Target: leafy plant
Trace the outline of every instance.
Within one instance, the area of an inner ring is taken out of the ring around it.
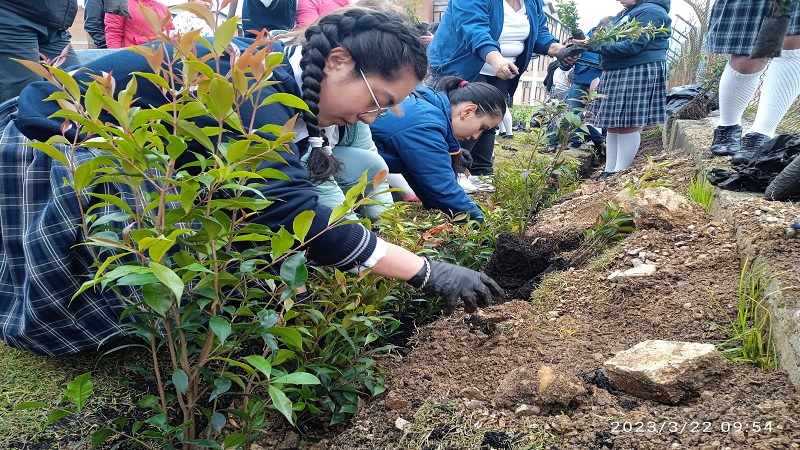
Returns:
[[[559,20],[566,29],[571,31],[578,30],[579,26],[578,25],[580,19],[577,5],[574,0],[563,1],[565,0],[560,0],[556,2],[555,7],[558,14]]]
[[[661,186],[666,187],[673,186],[670,182],[661,180],[667,176],[665,169],[673,163],[669,160],[660,162],[655,162],[652,157],[648,155],[644,173],[640,176],[634,176],[633,179],[624,183],[622,187],[628,190],[628,195],[633,196],[638,192],[648,188]]]
[[[244,49],[231,42],[238,26],[234,18],[217,26],[209,12],[194,4],[186,4],[216,30],[213,42],[200,38],[197,30],[178,37],[158,36],[169,45],[131,47],[148,62],[153,72],[135,72],[129,84],[117,92],[112,74],[92,75],[83,88],[68,73],[50,64],[24,63],[59,89],[49,97],[62,107],[54,116],[84,136],[71,142],[59,135],[43,143],[30,143],[69,170],[65,181],[75,192],[83,213],[84,246],[95,255],[94,274],[75,295],[105,296],[127,307],[121,318],[152,355],[151,370],[141,370],[154,380],[156,395],[146,395],[139,404],[152,412],[145,420],[118,419],[92,434],[92,444],[99,445],[113,435],[120,435],[133,448],[248,448],[277,412],[294,425],[299,414],[329,412],[334,423],[355,410],[355,395],[379,393],[384,379],[368,356],[388,348],[370,346],[392,330],[396,321],[377,310],[389,297],[386,285],[370,284],[358,291],[347,284],[354,281],[335,271],[336,284],[319,283],[320,295],[311,306],[297,305],[297,294],[309,280],[305,256],[298,248],[317,237],[309,234],[313,211],[297,214],[290,229],[273,230],[249,220],[273,205],[258,189],[271,179],[287,178],[280,170],[264,167],[267,162],[282,162],[295,120],[281,126],[255,123],[256,110],[277,102],[300,110],[308,108],[300,98],[280,93],[262,97],[262,89],[275,83],[271,72],[284,61],[282,52],[271,53],[269,43],[260,37]],[[326,230],[338,224],[349,212],[371,200],[364,198],[365,187],[376,183],[365,176],[347,193],[345,203],[335,209]],[[142,108],[133,106],[140,85],[151,85],[165,93],[165,105]],[[179,163],[193,145],[203,146],[205,153],[193,152],[194,162],[185,167]],[[156,17],[145,8],[141,10],[153,29],[162,29]],[[213,70],[229,60],[232,69],[226,74]],[[110,196],[104,186],[119,186],[123,194]],[[204,118],[202,129],[192,119]]]
[[[68,383],[62,399],[62,403],[68,403],[74,406],[71,408],[59,407],[49,414],[46,420],[47,425],[54,423],[71,414],[80,413],[87,402],[93,391],[93,384],[90,380],[91,373],[87,372],[77,376],[73,380]],[[31,402],[22,402],[15,406],[14,410],[49,408],[49,404],[33,401]]]
[[[728,326],[718,326],[728,334],[729,338],[717,346],[726,358],[735,361],[749,362],[758,366],[765,371],[774,369],[776,362],[770,320],[770,312],[762,305],[766,295],[765,290],[775,276],[770,274],[766,266],[762,265],[753,266],[751,261],[747,260],[742,266],[737,289],[737,308],[735,316],[729,315],[723,307],[714,299],[728,320]]]
[[[711,184],[707,178],[707,173],[704,171],[699,173],[689,181],[689,198],[703,206],[706,212],[711,212],[715,190],[715,186]]]
[[[584,232],[584,239],[580,246],[569,256],[570,266],[577,267],[581,267],[599,253],[605,250],[609,244],[617,242],[621,240],[635,231],[635,224],[633,218],[614,201],[609,200],[605,202],[604,210],[599,214],[592,226]]]
[[[543,123],[547,124],[557,120],[559,126],[550,132],[538,127],[530,131],[527,138],[535,149],[527,154],[520,154],[515,162],[516,167],[510,171],[512,175],[507,180],[507,187],[503,187],[502,178],[494,181],[497,187],[496,198],[503,196],[517,200],[505,206],[516,214],[514,227],[522,236],[526,233],[528,225],[538,213],[554,199],[560,195],[560,191],[576,180],[575,165],[564,153],[574,136],[581,134],[588,134],[588,128],[582,124],[581,114],[582,108],[570,108],[565,101],[553,101],[546,104],[538,105],[533,113],[541,117]],[[557,143],[553,154],[545,156],[538,151],[551,145],[552,140]],[[597,94],[591,93],[589,97],[589,102],[596,98]]]
[[[590,48],[595,48],[621,40],[638,40],[642,38],[652,39],[660,34],[665,35],[669,35],[670,29],[663,26],[656,26],[651,23],[644,25],[633,18],[624,22],[619,22],[610,27],[604,28],[596,28],[592,35],[583,46]]]

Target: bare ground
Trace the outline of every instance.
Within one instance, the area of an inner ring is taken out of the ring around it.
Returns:
[[[618,352],[650,338],[719,344],[729,336],[721,328],[734,313],[741,260],[732,224],[714,219],[696,207],[689,225],[671,228],[669,224],[636,232],[586,266],[549,275],[531,298],[493,306],[476,316],[459,315],[443,318],[417,331],[413,350],[404,356],[386,357],[381,363],[391,374],[387,393],[364,404],[351,423],[315,443],[306,441],[298,446],[316,449],[523,449],[781,449],[800,448],[800,398],[782,371],[763,372],[751,364],[729,362],[730,374],[711,386],[700,397],[674,407],[634,397],[610,388],[603,380],[602,363]],[[792,203],[755,202],[738,205],[735,213],[748,218],[743,231],[761,255],[785,263],[773,269],[783,271],[796,286],[800,240],[786,235],[787,226],[800,212]],[[558,235],[568,228],[588,228],[602,209],[602,201],[614,198],[628,181],[645,174],[647,161],[641,154],[632,169],[605,182],[586,181],[576,193],[540,214],[533,233]],[[588,390],[568,407],[547,411],[532,409],[514,412],[520,406],[506,395],[519,380],[507,378],[513,369],[528,368],[534,372],[546,364]],[[665,153],[657,136],[644,143],[642,153],[670,164],[661,180],[671,183],[676,191],[686,194],[689,179],[696,173],[690,158],[682,152]],[[643,256],[657,265],[654,276],[607,281],[610,272],[630,268],[632,258]],[[263,443],[278,449],[295,447],[283,438]],[[402,432],[395,426],[398,417],[408,422]]]

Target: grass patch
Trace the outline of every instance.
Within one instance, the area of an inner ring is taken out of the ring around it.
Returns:
[[[661,125],[658,125],[651,128],[644,129],[641,134],[642,139],[649,139],[657,136],[661,136],[663,134],[663,130]]]
[[[703,171],[699,173],[689,181],[689,198],[699,204],[703,206],[707,213],[710,213],[711,211],[715,189],[714,185],[711,184],[707,178],[707,173]]]
[[[545,449],[550,438],[548,434],[518,425],[502,423],[497,419],[474,414],[469,410],[458,405],[454,402],[432,402],[428,401],[415,414],[412,421],[406,425],[403,435],[394,449],[420,449],[431,450],[499,448],[511,450],[534,450]]]
[[[130,385],[125,364],[138,357],[127,352],[125,356],[111,356],[101,359],[95,354],[84,354],[67,357],[55,358],[38,356],[8,347],[0,342],[0,448],[24,448],[35,443],[51,443],[51,448],[62,448],[67,443],[76,443],[87,437],[93,431],[119,415],[124,415],[133,408],[135,401],[133,397],[138,395]],[[47,416],[52,410],[42,409],[13,410],[18,403],[35,401],[53,405],[53,410],[60,401],[67,383],[79,374],[91,371],[95,390],[80,415],[72,415],[50,426],[45,426]]]
[[[730,338],[718,345],[724,356],[732,361],[753,363],[765,371],[774,369],[776,365],[775,350],[772,338],[770,319],[770,314],[764,303],[767,294],[766,289],[774,277],[764,264],[752,265],[751,261],[746,261],[742,267],[737,288],[737,302],[735,314],[729,314],[716,302],[720,306],[728,321],[727,326],[719,326]]]

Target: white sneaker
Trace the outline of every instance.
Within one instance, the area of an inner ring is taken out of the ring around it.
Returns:
[[[492,180],[490,176],[478,176],[474,175],[469,177],[469,180],[479,192],[495,192],[495,186],[491,182]]]
[[[464,191],[468,194],[474,193],[478,191],[478,189],[470,180],[471,177],[467,178],[465,174],[459,173],[457,176],[457,181]]]

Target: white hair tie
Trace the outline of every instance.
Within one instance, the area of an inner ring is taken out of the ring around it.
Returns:
[[[332,155],[332,150],[331,146],[327,145],[320,147],[320,150],[324,152],[327,155]]]
[[[324,141],[322,137],[321,136],[317,137],[308,136],[308,142],[311,148],[311,149],[321,147],[324,145]]]

